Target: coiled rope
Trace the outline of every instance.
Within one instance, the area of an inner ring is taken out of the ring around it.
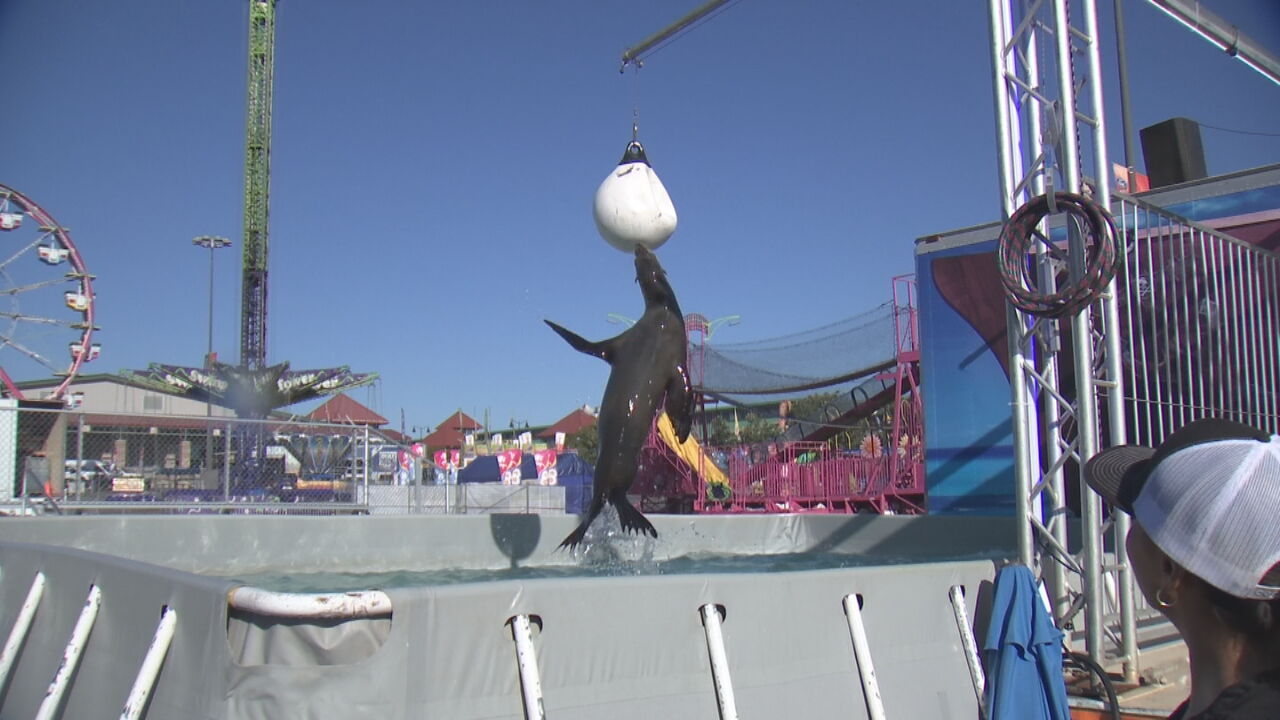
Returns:
[[[1041,317],[1060,318],[1074,315],[1100,297],[1114,276],[1117,268],[1116,226],[1109,212],[1093,200],[1078,194],[1059,192],[1052,196],[1042,195],[1032,199],[1016,210],[1005,224],[1000,236],[997,258],[1001,279],[1010,302],[1024,312]],[[1068,252],[1057,246],[1036,229],[1047,215],[1062,212],[1079,221],[1085,247],[1085,268],[1080,277],[1072,281],[1067,267]],[[1043,243],[1047,254],[1061,267],[1055,274],[1056,289],[1052,292],[1042,291],[1038,286],[1035,263],[1028,260],[1038,241]]]

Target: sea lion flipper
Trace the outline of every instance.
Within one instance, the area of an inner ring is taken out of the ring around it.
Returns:
[[[654,538],[658,537],[656,530],[648,519],[628,501],[624,492],[613,494],[610,500],[617,510],[620,524],[623,530],[628,533],[635,532],[642,534],[647,534]]]
[[[559,550],[566,548],[571,552],[575,550],[579,544],[583,542],[586,533],[590,523],[583,523],[578,526],[570,535],[565,538],[559,546]]]
[[[563,327],[549,320],[543,320],[549,326],[577,351],[600,358],[612,364],[612,348],[614,339],[596,342],[590,341]]]
[[[670,418],[678,439],[682,444],[688,437],[691,430],[693,418],[693,393],[688,372],[684,365],[678,365],[674,374],[669,378],[666,390],[666,412]]]
[[[559,546],[560,549],[567,548],[571,552],[576,549],[578,545],[584,541],[586,533],[590,525],[603,508],[604,501],[602,497],[596,496],[592,501],[583,520],[576,529],[565,538]]]

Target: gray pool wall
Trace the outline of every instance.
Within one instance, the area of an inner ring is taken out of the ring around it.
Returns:
[[[35,717],[91,585],[101,592],[101,609],[59,717],[117,717],[165,607],[177,613],[177,629],[144,718],[190,720],[487,719],[524,718],[511,622],[516,615],[530,615],[538,629],[533,641],[547,716],[557,720],[683,718],[716,718],[716,696],[700,609],[707,603],[724,609],[723,638],[741,720],[787,717],[869,717],[843,601],[858,596],[887,716],[972,720],[979,712],[948,592],[959,585],[970,600],[970,626],[980,636],[998,560],[939,560],[987,553],[1012,543],[1013,523],[994,519],[863,517],[655,517],[660,539],[644,546],[650,554],[845,552],[885,558],[885,565],[788,572],[502,580],[435,587],[391,587],[392,616],[342,621],[298,621],[248,614],[228,608],[227,593],[236,583],[213,575],[263,570],[302,572],[374,572],[575,561],[555,548],[576,520],[519,516],[439,518],[310,518],[234,516],[110,517],[8,518],[0,523],[0,630],[8,633],[37,571],[47,576],[47,589],[0,699],[0,717]]]
[[[475,516],[270,516],[232,515],[102,516],[7,518],[0,522],[0,539],[89,550],[189,572],[218,575],[267,572],[292,573],[425,571],[452,568],[498,569],[521,565],[556,566],[578,563],[581,559],[557,547],[578,522],[574,516],[502,515]],[[1016,553],[1016,526],[1012,518],[849,515],[690,516],[684,515],[650,515],[660,535],[656,541],[633,536],[617,538],[611,543],[658,561],[691,554],[754,555],[807,552],[844,553],[883,558],[886,564]]]

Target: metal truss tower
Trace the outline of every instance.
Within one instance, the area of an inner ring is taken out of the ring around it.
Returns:
[[[275,12],[276,0],[249,0],[247,100],[245,167],[241,348],[240,365],[254,370],[266,368],[268,261],[271,120],[274,65]]]
[[[1084,610],[1086,651],[1094,660],[1102,660],[1105,625],[1102,610],[1104,579],[1101,499],[1080,482],[1080,555],[1071,556],[1065,478],[1068,462],[1079,468],[1098,451],[1104,416],[1111,445],[1124,443],[1126,435],[1120,380],[1119,320],[1113,279],[1102,296],[1075,315],[1058,320],[1027,314],[1006,303],[1009,344],[1012,423],[1015,447],[1015,502],[1020,517],[1018,544],[1022,562],[1034,568],[1038,560],[1060,624],[1068,623],[1078,610]],[[1006,219],[1030,198],[1060,191],[1091,194],[1094,201],[1109,211],[1111,166],[1107,150],[1095,0],[989,0],[1002,210]],[[1122,625],[1116,639],[1128,679],[1136,678],[1136,634],[1132,585],[1123,548],[1129,520],[1122,512],[1113,514],[1118,562],[1104,570],[1117,572]],[[1043,244],[1031,257],[1041,289],[1051,288],[1059,270],[1077,278],[1085,262],[1085,244],[1071,223],[1067,223],[1067,266],[1053,267]],[[1066,573],[1079,573],[1080,594],[1073,593]],[[1073,377],[1065,383],[1058,372],[1069,360]],[[1064,340],[1071,340],[1068,358]]]

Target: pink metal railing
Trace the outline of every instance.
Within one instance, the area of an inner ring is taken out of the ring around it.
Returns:
[[[646,506],[687,508],[690,503],[695,512],[812,512],[846,513],[859,512],[924,512],[923,415],[918,381],[919,341],[914,276],[900,276],[893,279],[896,367],[889,372],[895,381],[893,422],[889,437],[881,439],[887,451],[875,456],[838,452],[819,442],[793,442],[780,447],[775,445],[710,448],[691,464],[685,462],[652,430],[642,456],[642,468],[632,489]],[[712,463],[728,478],[729,495],[726,499],[706,479],[714,475]],[[685,319],[692,334],[708,332],[705,317],[693,315]],[[700,383],[702,357],[691,355],[690,360]]]
[[[904,447],[896,459],[888,453],[874,457],[833,451],[821,443],[792,443],[781,448],[765,446],[755,447],[712,448],[693,466],[682,461],[655,434],[646,448],[643,463],[645,467],[633,489],[656,508],[655,499],[668,503],[674,495],[692,500],[693,511],[708,513],[787,512],[847,513],[863,511],[920,512],[923,508],[923,469],[918,457],[910,458]],[[715,457],[721,461],[715,464],[729,481],[729,498],[712,497],[706,481]]]

